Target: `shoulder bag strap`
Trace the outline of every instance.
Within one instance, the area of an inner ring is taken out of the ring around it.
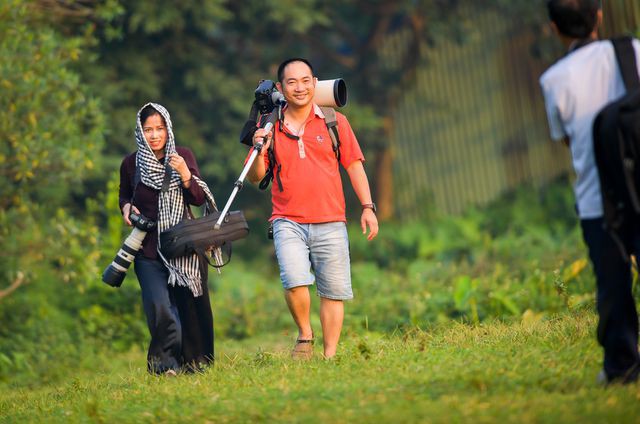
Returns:
[[[618,63],[627,92],[640,88],[640,79],[637,68],[635,52],[632,42],[633,38],[631,37],[623,37],[610,40],[612,42]]]

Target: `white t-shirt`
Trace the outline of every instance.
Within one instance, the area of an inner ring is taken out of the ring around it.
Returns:
[[[540,78],[552,139],[561,141],[565,136],[569,138],[573,165],[577,177],[574,189],[580,219],[597,218],[603,216],[603,210],[599,179],[594,157],[592,127],[596,115],[604,106],[625,94],[625,89],[611,41],[603,40],[590,43],[570,53],[550,67]],[[640,41],[634,39],[633,43],[640,75]]]

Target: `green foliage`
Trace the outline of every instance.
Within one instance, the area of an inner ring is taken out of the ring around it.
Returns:
[[[100,272],[98,265],[101,254],[98,228],[93,217],[83,214],[85,207],[83,180],[99,169],[101,163],[99,153],[103,145],[104,122],[98,103],[90,94],[73,68],[78,62],[88,60],[83,49],[88,39],[62,36],[40,19],[35,2],[12,0],[0,4],[0,57],[12,59],[0,61],[0,132],[3,138],[0,147],[0,249],[4,252],[0,257],[0,290],[13,285],[18,289],[0,300],[0,313],[3,324],[0,330],[0,380],[18,374],[30,379],[43,381],[63,377],[64,367],[80,362],[93,350],[93,344],[83,342],[91,334],[91,323],[98,319],[82,310],[91,311],[91,298],[87,295]],[[119,339],[126,339],[125,334],[116,334]],[[126,333],[141,336],[127,328]]]
[[[6,286],[20,275],[26,275],[25,282],[33,281],[36,277],[36,264],[43,261],[51,264],[52,270],[64,282],[85,280],[96,271],[90,265],[95,259],[96,229],[91,222],[76,221],[66,210],[72,195],[81,185],[82,179],[98,165],[97,154],[102,147],[103,135],[103,120],[96,100],[91,97],[77,74],[70,70],[73,63],[81,59],[83,54],[81,39],[65,38],[33,18],[27,1],[13,0],[0,4],[0,57],[12,59],[0,61],[0,84],[3,93],[0,97],[0,132],[3,138],[0,148],[0,196],[2,207],[0,222],[2,233],[0,248],[4,252],[0,260],[2,286]]]
[[[455,290],[453,296],[456,309],[463,312],[469,310],[471,316],[472,322],[477,323],[479,322],[477,307],[477,301],[476,296],[478,284],[478,279],[472,279],[466,275],[462,275],[457,280],[455,284]],[[516,314],[520,314],[517,311]]]
[[[577,220],[573,213],[573,198],[568,182],[563,179],[539,189],[524,186],[512,193],[508,194],[481,210],[471,209],[461,216],[438,216],[426,222],[383,223],[379,239],[374,243],[368,243],[354,226],[350,235],[351,253],[354,260],[373,260],[381,267],[404,269],[415,259],[426,259],[448,263],[463,260],[481,265],[482,261],[494,257],[506,259],[520,257],[533,259],[542,257],[548,252],[557,250],[554,246],[565,243],[577,234]]]
[[[70,71],[71,64],[81,58],[82,53],[80,39],[63,38],[47,27],[35,27],[36,23],[30,21],[25,1],[13,0],[0,5],[0,57],[11,59],[0,62],[0,84],[3,89],[3,95],[0,99],[0,131],[5,139],[1,146],[0,159],[2,166],[0,185],[3,208],[17,208],[32,201],[59,202],[68,191],[68,183],[81,181],[88,170],[95,167],[95,155],[102,146],[102,118],[96,102],[81,84],[78,75]]]
[[[350,237],[353,278],[357,301],[347,311],[353,318],[366,323],[367,328],[382,331],[413,325],[428,326],[433,323],[456,319],[477,322],[493,318],[520,319],[526,314],[545,313],[594,307],[593,278],[587,263],[577,220],[572,213],[572,194],[565,180],[538,190],[524,187],[482,210],[472,210],[459,217],[438,217],[427,223],[384,223],[377,240],[369,244],[356,228],[351,228]],[[567,289],[561,297],[556,290],[560,278]]]
[[[62,32],[95,44],[91,58],[78,61],[75,68],[99,95],[106,120],[105,165],[115,167],[124,154],[135,149],[133,137],[136,110],[150,100],[165,104],[172,114],[177,142],[193,148],[203,175],[218,196],[223,196],[240,169],[247,151],[237,144],[238,134],[253,100],[253,91],[258,81],[265,78],[275,79],[275,68],[283,59],[294,56],[307,56],[315,63],[320,79],[342,77],[349,83],[350,102],[346,111],[368,155],[387,146],[384,120],[390,117],[402,86],[411,81],[414,70],[428,39],[436,35],[446,37],[451,27],[458,27],[458,4],[438,1],[367,2],[360,0],[323,2],[315,1],[248,1],[244,2],[202,1],[165,2],[106,0],[76,5],[58,1],[44,18]],[[268,197],[260,196],[258,201],[241,195],[236,203],[258,205],[267,215]],[[108,175],[103,173],[86,190],[104,187]],[[395,47],[392,59],[383,47],[391,38]],[[82,10],[82,19],[78,18],[78,9]]]
[[[239,258],[234,258],[230,265],[225,267],[220,275],[211,271],[210,280],[213,284],[214,290],[212,302],[215,318],[216,336],[223,338],[242,339],[255,336],[263,332],[278,329],[287,328],[288,312],[284,306],[280,283],[269,270],[253,269]]]
[[[125,351],[134,346],[142,345],[149,337],[143,315],[139,291],[134,277],[128,276],[123,285],[117,292],[98,281],[99,272],[96,261],[89,258],[83,265],[94,268],[84,276],[79,274],[81,268],[71,263],[61,255],[58,259],[63,263],[53,273],[48,263],[35,264],[28,274],[34,280],[2,301],[0,309],[0,319],[3,323],[0,330],[0,381],[10,380],[17,384],[27,384],[37,381],[46,382],[66,377],[64,369],[89,361],[101,352]],[[59,252],[69,252],[68,246],[64,246]],[[81,277],[86,279],[81,283],[74,281]]]

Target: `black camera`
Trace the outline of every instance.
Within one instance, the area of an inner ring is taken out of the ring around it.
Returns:
[[[285,102],[284,96],[278,91],[274,82],[270,80],[261,80],[255,91],[255,102],[260,114],[264,115],[265,114],[271,113],[276,106],[283,106]]]
[[[248,119],[244,125],[240,135],[240,142],[249,146],[253,146],[253,136],[258,126],[261,127],[266,123],[257,116],[265,117],[273,111],[277,106],[283,106],[287,104],[283,94],[277,90],[276,84],[270,80],[261,80],[254,92],[255,98]],[[347,101],[347,89],[346,84],[342,78],[328,80],[320,80],[316,82],[313,102],[320,106],[337,108],[346,105]]]
[[[113,287],[120,287],[126,275],[127,270],[133,261],[147,233],[156,228],[156,222],[145,217],[144,215],[131,212],[129,218],[134,227],[132,231],[125,241],[112,262],[104,271],[102,277],[102,281]]]

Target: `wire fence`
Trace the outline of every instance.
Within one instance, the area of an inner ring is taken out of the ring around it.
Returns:
[[[541,188],[552,179],[571,172],[570,155],[565,146],[550,141],[542,97],[538,81],[549,63],[534,51],[536,34],[529,29],[516,26],[495,11],[478,12],[470,9],[473,14],[474,29],[469,31],[464,41],[438,40],[436,48],[430,50],[424,66],[418,71],[415,86],[405,94],[397,108],[394,118],[393,145],[396,213],[402,219],[416,219],[424,217],[436,210],[447,213],[459,213],[469,206],[485,204],[525,183]],[[602,5],[608,19],[603,22],[603,36],[632,31],[640,26],[640,3],[636,0],[617,0]],[[396,48],[390,39],[389,50]]]

